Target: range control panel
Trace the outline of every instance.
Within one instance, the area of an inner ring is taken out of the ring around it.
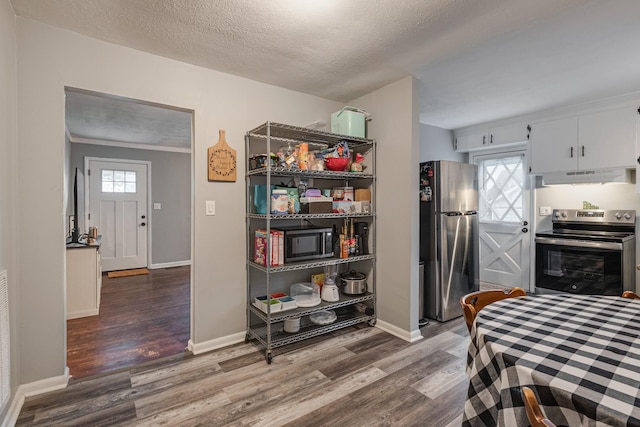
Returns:
[[[569,222],[590,223],[613,224],[635,224],[636,210],[587,210],[565,209],[553,209],[552,222],[557,223]]]

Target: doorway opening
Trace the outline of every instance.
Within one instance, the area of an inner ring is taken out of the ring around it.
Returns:
[[[72,378],[79,378],[134,366],[160,358],[184,355],[190,337],[191,302],[192,176],[192,131],[193,111],[180,108],[74,88],[65,88],[65,120],[66,128],[65,157],[66,177],[76,168],[84,170],[85,216],[79,223],[87,225],[81,234],[97,228],[98,260],[101,274],[95,285],[97,315],[83,316],[67,314],[66,331],[67,364]],[[139,270],[146,274],[109,278],[106,272]],[[67,281],[79,273],[67,265]],[[67,288],[67,302],[78,291]]]

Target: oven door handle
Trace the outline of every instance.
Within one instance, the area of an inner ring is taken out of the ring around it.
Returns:
[[[560,246],[579,247],[601,249],[622,250],[623,246],[622,243],[611,242],[591,241],[576,240],[564,239],[554,239],[543,237],[536,237],[535,240],[536,243],[544,244],[548,244]]]

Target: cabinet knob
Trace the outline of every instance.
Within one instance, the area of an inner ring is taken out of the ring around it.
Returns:
[[[526,228],[522,228],[522,232],[525,233],[529,232],[527,231],[529,230],[525,227]]]
[[[490,138],[490,144],[494,143],[493,142],[493,136],[491,133]]]
[[[570,157],[573,158],[573,147],[570,147]]]
[[[146,224],[147,223],[143,222],[139,225],[144,226],[146,226]]]
[[[486,136],[483,135],[483,140],[482,144],[485,145],[486,141]]]

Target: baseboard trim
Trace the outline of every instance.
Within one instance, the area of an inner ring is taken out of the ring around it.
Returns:
[[[185,260],[183,261],[178,261],[165,263],[161,263],[153,264],[147,267],[149,269],[158,269],[176,267],[191,265],[191,260]]]
[[[419,340],[424,339],[419,329],[409,332],[402,329],[394,325],[381,320],[377,319],[375,327],[376,327],[399,338],[411,343],[415,342]]]
[[[67,314],[67,315],[66,319],[69,320],[84,317],[98,315],[99,313],[99,309],[89,309],[91,310],[87,310],[79,311]]]
[[[239,343],[244,341],[246,335],[245,331],[233,334],[200,343],[195,343],[191,340],[189,340],[188,345],[188,349],[195,355],[200,354],[214,350],[231,345]]]
[[[55,390],[64,388],[68,385],[69,377],[69,371],[68,367],[66,367],[63,375],[20,385],[16,391],[6,415],[1,425],[3,427],[11,427],[15,425],[19,416],[22,407],[25,401],[25,398]]]

